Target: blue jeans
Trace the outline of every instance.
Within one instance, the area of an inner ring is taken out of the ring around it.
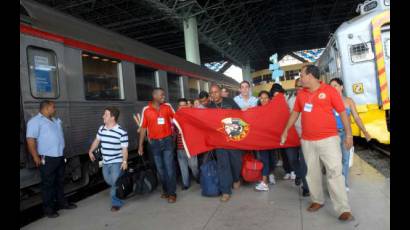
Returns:
[[[196,156],[189,158],[188,157],[184,149],[178,149],[177,152],[179,165],[181,173],[182,178],[183,186],[188,187],[190,186],[190,181],[188,165],[191,170],[193,174],[194,178],[198,179],[198,173],[199,175],[198,166],[198,161]]]
[[[301,178],[303,183],[302,188],[306,190],[308,190],[308,186],[305,176],[306,178],[307,170],[307,166],[302,152],[300,147],[292,147],[284,149],[284,151],[291,167],[295,172],[297,178]]]
[[[345,186],[349,188],[348,183],[349,167],[350,151],[345,148],[344,143],[345,137],[345,132],[343,129],[339,129],[338,133],[339,133],[341,149],[342,153],[342,174],[344,175],[345,179]]]
[[[161,182],[164,193],[168,195],[176,195],[176,175],[174,157],[172,135],[162,139],[156,139],[150,140],[150,148],[152,152],[155,164],[160,177]]]
[[[259,150],[261,151],[257,151],[258,158],[262,161],[263,165],[262,174],[262,176],[268,176],[271,171],[273,171],[276,165],[276,159],[273,150]]]
[[[123,201],[116,196],[116,188],[115,183],[122,173],[121,167],[121,163],[112,163],[110,164],[103,164],[103,168],[102,169],[104,180],[105,180],[107,184],[111,186],[110,191],[111,200],[112,206],[114,206],[121,207],[124,203]]]
[[[240,176],[242,164],[242,151],[240,150],[220,149],[216,149],[215,151],[217,159],[218,173],[219,180],[220,184],[220,189],[222,194],[232,194],[232,186],[233,182],[237,182],[240,180]]]

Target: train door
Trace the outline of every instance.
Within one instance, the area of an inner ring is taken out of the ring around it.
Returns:
[[[68,115],[69,108],[68,97],[66,90],[65,79],[63,68],[64,58],[64,48],[63,44],[21,34],[20,39],[20,75],[21,109],[22,111],[21,118],[25,123],[31,118],[39,113],[39,105],[42,100],[50,100],[55,102],[57,112],[55,116],[62,120],[66,146],[64,152],[70,152],[70,134],[69,136],[70,121]],[[39,183],[38,171],[34,165],[31,156],[26,151],[27,161],[25,169],[20,171],[20,188],[27,187]]]

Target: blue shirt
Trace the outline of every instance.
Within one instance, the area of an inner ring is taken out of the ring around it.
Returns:
[[[235,97],[234,96],[234,100],[238,105],[241,109],[252,107],[258,106],[257,105],[258,99],[256,97],[252,96],[249,97],[247,102],[245,102],[245,101],[241,94]]]
[[[43,155],[53,157],[59,157],[63,156],[63,152],[65,145],[61,119],[52,118],[52,121],[40,113],[33,117],[28,121],[27,128],[26,137],[36,139],[37,143],[37,150],[39,155]]]
[[[340,115],[334,110],[333,111],[334,115],[335,115],[337,127],[337,129],[344,129],[343,123],[342,123]],[[349,118],[350,116],[350,108],[348,107],[346,107],[346,113]]]

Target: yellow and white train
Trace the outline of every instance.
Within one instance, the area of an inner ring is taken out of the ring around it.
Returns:
[[[335,32],[332,36],[325,50],[316,63],[321,70],[322,80],[328,83],[330,79],[337,77],[342,79],[344,83],[344,94],[355,101],[359,115],[372,138],[383,144],[390,144],[390,127],[389,123],[390,113],[390,0],[367,0],[363,4],[359,4],[357,10],[360,15],[342,24]],[[353,135],[364,137],[355,123],[351,118]]]

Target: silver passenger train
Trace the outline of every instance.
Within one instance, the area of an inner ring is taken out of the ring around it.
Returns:
[[[20,5],[20,152],[20,211],[40,203],[40,174],[27,150],[25,135],[27,121],[38,113],[40,101],[46,99],[56,101],[57,116],[62,119],[66,146],[64,152],[67,159],[66,167],[65,192],[71,193],[88,185],[91,178],[99,172],[99,163],[90,163],[87,152],[98,128],[102,123],[102,113],[104,108],[109,105],[117,106],[120,110],[119,124],[128,131],[130,158],[137,145],[137,128],[132,117],[133,113],[140,112],[150,98],[152,87],[163,87],[167,93],[167,101],[174,103],[181,97],[192,98],[197,96],[200,90],[208,90],[211,83],[223,85],[233,92],[239,85],[235,80],[180,58],[126,37],[75,18],[29,0],[21,0]]]

